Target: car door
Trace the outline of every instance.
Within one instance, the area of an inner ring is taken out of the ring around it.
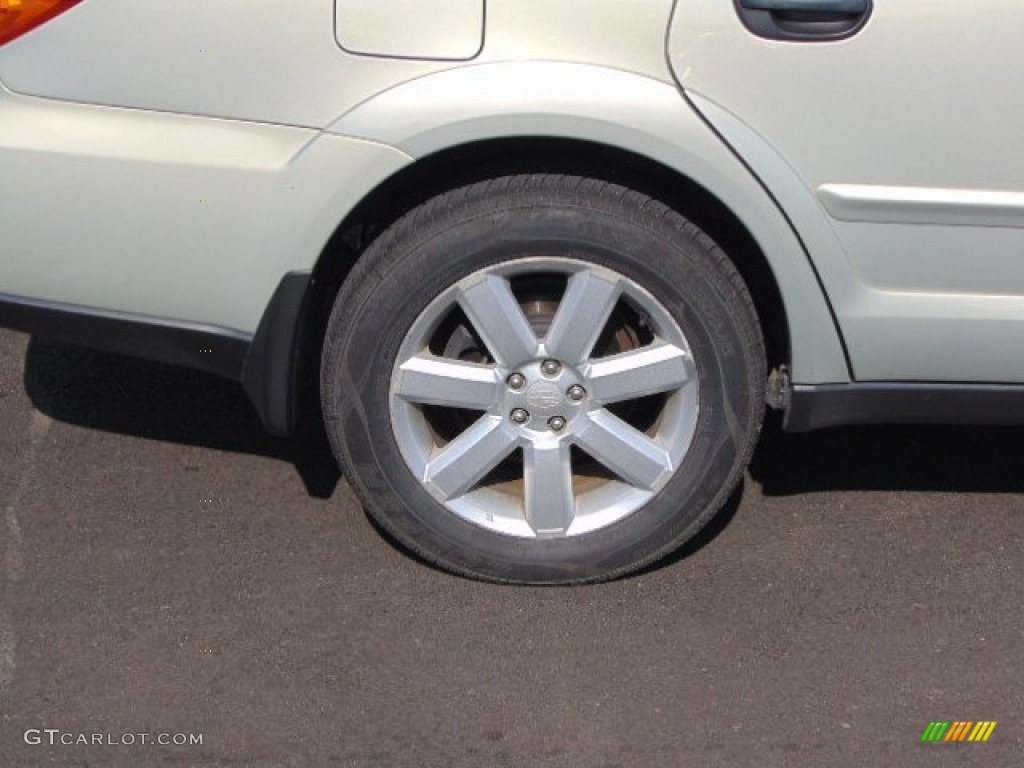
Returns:
[[[912,0],[678,0],[669,37],[669,57],[678,80],[690,100],[775,196],[805,243],[844,334],[854,375],[858,380],[901,381],[1024,382],[1024,196],[1024,91],[1017,82],[1023,62],[1018,31],[1024,28],[1024,4],[1016,0],[984,0],[960,4]]]

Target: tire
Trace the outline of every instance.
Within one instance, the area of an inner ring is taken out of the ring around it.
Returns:
[[[666,206],[638,193],[596,180],[562,176],[514,176],[467,186],[431,200],[405,215],[370,245],[340,291],[328,325],[321,374],[324,415],[334,452],[367,511],[398,542],[427,560],[457,574],[498,582],[564,584],[612,579],[654,562],[693,537],[724,503],[739,482],[756,442],[764,411],[765,357],[757,316],[743,281],[724,253],[699,229]]]

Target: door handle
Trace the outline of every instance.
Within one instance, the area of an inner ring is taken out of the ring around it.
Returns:
[[[734,0],[737,12],[747,29],[758,36],[775,40],[814,42],[836,41],[850,37],[860,31],[866,24],[873,9],[872,0]]]
[[[867,12],[869,6],[867,0],[740,0],[740,5],[744,8],[750,10],[759,10],[773,12],[799,12],[816,13],[863,14]]]

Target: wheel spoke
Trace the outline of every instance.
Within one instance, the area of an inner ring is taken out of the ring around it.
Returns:
[[[498,417],[484,416],[441,450],[427,465],[424,480],[447,501],[467,492],[515,448],[515,438]]]
[[[571,365],[582,363],[591,355],[594,345],[605,327],[621,293],[619,285],[589,270],[574,274],[569,280],[567,287],[545,341],[547,355]]]
[[[486,275],[482,280],[461,290],[459,302],[474,328],[496,361],[510,369],[520,365],[537,356],[539,349],[539,342],[516,299],[507,280],[494,275]]]
[[[653,489],[662,475],[673,468],[667,452],[656,442],[607,410],[602,410],[589,414],[589,423],[577,434],[577,442],[579,446],[628,483],[643,489]]]
[[[590,365],[588,380],[592,397],[605,404],[634,399],[678,389],[693,378],[692,358],[679,348],[666,342],[660,341],[652,345],[606,358],[594,360]]]
[[[436,357],[428,352],[410,359],[401,366],[397,390],[398,395],[409,402],[486,411],[497,402],[499,389],[494,367]]]
[[[525,513],[527,521],[538,535],[553,535],[566,532],[575,515],[575,501],[572,485],[572,471],[570,447],[566,442],[552,441],[548,443],[528,443],[524,449]]]

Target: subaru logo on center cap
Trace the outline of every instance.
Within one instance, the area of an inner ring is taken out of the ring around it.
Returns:
[[[563,400],[561,391],[557,385],[547,382],[540,381],[532,385],[527,392],[526,399],[531,408],[538,411],[545,411],[555,408],[561,404]]]

